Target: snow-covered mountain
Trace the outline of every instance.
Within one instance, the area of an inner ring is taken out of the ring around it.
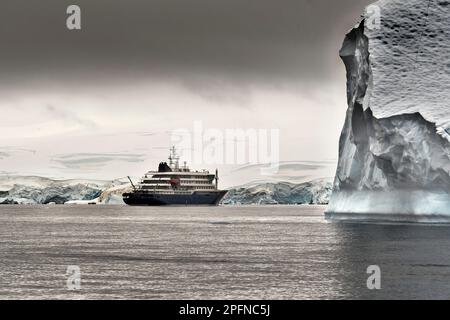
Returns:
[[[382,0],[377,2],[366,11],[363,21],[347,34],[340,53],[347,70],[348,111],[340,142],[340,151],[338,167],[328,213],[331,218],[365,219],[369,216],[384,214],[383,219],[391,215],[407,220],[414,216],[450,215],[450,89],[450,57],[448,53],[450,49],[450,7],[448,1],[436,1],[410,0],[406,1]]]
[[[227,194],[222,201],[222,204],[229,205],[251,205],[280,204],[328,204],[332,189],[332,183],[325,180],[314,180],[316,181],[298,184],[284,182],[272,183],[260,183],[233,188]]]

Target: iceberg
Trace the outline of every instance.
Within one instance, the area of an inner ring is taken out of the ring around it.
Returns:
[[[330,219],[429,221],[442,221],[450,217],[450,54],[450,2],[446,0],[429,1],[417,0],[400,1],[390,0],[380,0],[366,10],[362,20],[346,36],[340,54],[347,71],[348,110],[340,140],[338,165],[332,193],[326,216]],[[373,12],[379,13],[379,24],[373,23]]]

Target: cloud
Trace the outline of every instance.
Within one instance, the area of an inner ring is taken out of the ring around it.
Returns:
[[[96,128],[97,126],[94,121],[80,117],[74,112],[67,108],[58,108],[54,106],[51,104],[47,104],[45,108],[49,118],[54,119],[60,119],[66,122],[68,122],[72,124],[76,124],[90,129]]]
[[[1,30],[2,42],[7,44],[0,51],[0,106],[4,123],[0,141],[39,150],[33,162],[27,155],[2,159],[3,169],[33,172],[45,172],[50,168],[52,174],[79,176],[87,171],[102,177],[139,172],[147,169],[145,164],[133,164],[144,161],[146,152],[155,158],[166,155],[170,142],[172,129],[191,128],[194,121],[202,120],[207,128],[280,128],[280,153],[284,159],[300,159],[306,155],[311,159],[327,159],[337,154],[338,137],[345,114],[345,70],[337,54],[346,32],[355,23],[363,8],[374,0],[149,0],[77,0],[82,12],[82,31],[68,31],[65,25],[67,0],[40,0],[38,4],[26,0],[4,1],[0,12]],[[284,172],[306,169],[298,164],[289,169],[285,166]],[[9,155],[13,151],[1,149],[0,158]],[[321,171],[310,165],[310,170]],[[122,152],[128,149],[132,154]]]
[[[19,172],[9,171],[0,171],[0,175],[2,176],[17,175],[18,173]]]
[[[74,153],[72,154],[66,154],[53,157],[52,161],[61,165],[62,165],[62,169],[72,169],[89,171],[99,169],[103,167],[108,164],[115,162],[125,162],[132,163],[143,162],[147,156],[144,154],[137,154],[115,153]]]
[[[329,68],[337,61],[337,52],[345,33],[356,21],[364,7],[374,0],[263,0],[253,1],[231,0],[153,0],[149,1],[131,0],[80,0],[76,2],[82,9],[82,31],[70,32],[65,28],[66,9],[70,2],[57,0],[42,0],[30,10],[22,9],[30,6],[29,0],[14,0],[3,4],[0,13],[0,20],[8,29],[2,31],[2,41],[9,44],[0,51],[0,83],[21,85],[32,77],[41,83],[68,81],[75,87],[118,81],[128,83],[140,78],[148,78],[180,81],[193,90],[201,89],[199,93],[209,99],[242,99],[238,88],[245,88],[245,84],[290,82],[295,81],[319,82],[330,78]],[[220,93],[231,89],[231,97]]]
[[[151,137],[156,135],[159,133],[151,132],[136,132],[135,134],[139,136],[146,137]]]
[[[331,163],[320,161],[321,162],[309,161],[297,161],[293,162],[279,162],[279,172],[286,171],[297,171],[314,170],[318,170],[326,167],[335,164],[335,162],[329,162]],[[237,172],[249,170],[253,170],[260,169],[268,165],[262,164],[255,164],[253,165],[246,165],[235,169],[234,171]]]
[[[5,152],[1,152],[0,150],[0,159],[3,159],[10,156],[10,154]]]
[[[3,146],[1,147],[0,148],[0,159],[9,158],[7,157],[12,157],[19,154],[28,153],[36,154],[36,150],[29,149],[20,147],[12,146]]]

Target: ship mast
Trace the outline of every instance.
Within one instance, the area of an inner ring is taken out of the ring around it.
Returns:
[[[168,160],[169,158],[169,165],[171,168],[175,168],[175,171],[178,171],[179,167],[179,157],[176,153],[176,151],[175,146],[171,146],[173,147],[170,150],[170,154]]]

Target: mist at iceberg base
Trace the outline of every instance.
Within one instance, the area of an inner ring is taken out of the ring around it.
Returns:
[[[376,3],[383,10],[383,27],[375,30],[367,28],[364,20],[347,34],[340,54],[347,70],[348,111],[340,142],[339,161],[327,216],[331,219],[342,220],[377,220],[427,222],[450,222],[450,136],[447,128],[449,123],[450,75],[444,67],[436,67],[449,62],[448,53],[450,42],[445,36],[449,31],[450,12],[442,2],[434,3],[428,9],[423,1],[411,0],[406,3],[389,0],[383,0]],[[420,24],[426,31],[421,32],[417,30],[426,10],[431,18],[427,26]],[[411,56],[417,56],[416,61],[411,61]],[[399,47],[403,52],[396,52]]]
[[[420,221],[427,222],[450,223],[450,219],[448,193],[442,192],[433,192],[418,190],[391,190],[389,191],[341,191],[333,194],[330,206],[328,207],[327,214],[331,219],[338,220],[349,220],[353,219],[362,220],[380,220],[397,222]]]

